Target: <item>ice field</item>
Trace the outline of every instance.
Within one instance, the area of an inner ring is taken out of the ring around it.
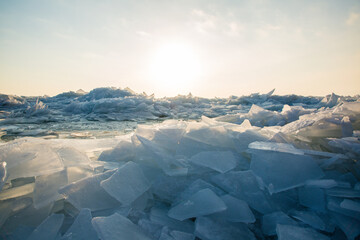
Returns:
[[[360,96],[348,97],[332,94],[324,97],[278,96],[272,91],[266,94],[253,94],[249,96],[207,99],[190,95],[156,99],[153,95],[138,94],[129,89],[99,88],[86,93],[82,91],[65,93],[52,97],[26,97],[0,95],[0,232],[0,239],[80,239],[129,240],[133,239],[188,240],[276,239],[285,240],[360,239]]]

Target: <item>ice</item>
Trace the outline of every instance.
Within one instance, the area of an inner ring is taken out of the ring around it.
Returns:
[[[66,185],[68,183],[67,176],[67,172],[68,171],[64,170],[59,172],[48,175],[44,175],[36,177],[35,180],[35,185],[33,197],[34,204],[35,208],[39,208],[43,207],[52,202],[61,198],[61,196],[58,192],[59,188]]]
[[[34,228],[27,226],[20,225],[14,232],[13,232],[10,239],[14,240],[18,240],[27,239],[34,230]]]
[[[274,193],[283,191],[303,185],[309,180],[321,178],[324,175],[322,171],[318,166],[312,157],[279,152],[265,151],[254,151],[252,154],[251,166],[250,167],[254,174],[261,178],[270,193]]]
[[[163,227],[162,225],[155,223],[145,218],[141,218],[143,219],[139,219],[138,223],[137,223],[142,229],[149,237],[152,237],[156,239],[160,239],[159,238],[161,234],[161,230]]]
[[[310,180],[306,181],[306,186],[313,187],[326,188],[324,189],[331,188],[338,186],[338,184],[335,180],[331,179],[319,179],[317,180]]]
[[[1,191],[7,179],[7,173],[6,166],[6,162],[0,162],[0,191]]]
[[[192,234],[178,231],[170,231],[168,227],[163,227],[160,235],[159,240],[194,240],[195,238],[196,237]]]
[[[353,128],[350,120],[348,116],[345,116],[341,121],[341,127],[342,133],[342,137],[352,137],[353,135]]]
[[[256,239],[254,235],[248,228],[245,224],[239,223],[236,224],[222,221],[213,219],[209,217],[198,217],[196,220],[196,226],[195,235],[203,240],[224,240],[222,239],[232,240],[245,239],[254,240]]]
[[[252,171],[233,171],[235,172],[230,172],[223,174],[215,175],[212,180],[218,185],[232,195],[240,199],[245,201],[253,208],[258,211],[262,213],[268,213],[274,211],[266,195],[259,187],[258,182]]]
[[[16,187],[4,190],[0,192],[0,201],[19,197],[22,196],[24,196],[30,194],[34,191],[35,185],[34,183],[28,183],[30,184],[26,184],[19,187]]]
[[[299,199],[299,203],[314,210],[323,212],[324,210],[325,212],[325,193],[323,189],[315,187],[303,187],[298,189]]]
[[[89,169],[84,168],[80,167],[67,167],[66,169],[67,173],[68,183],[72,183],[84,178],[89,177],[93,175],[93,172]]]
[[[276,228],[277,235],[279,240],[290,240],[288,239],[295,240],[315,240],[313,239],[322,240],[331,240],[328,237],[310,228],[305,228],[296,226],[288,225],[278,224]]]
[[[70,184],[60,189],[59,193],[64,195],[67,201],[68,201],[78,209],[87,208],[93,211],[111,208],[118,205],[120,203],[112,197],[100,186],[100,182],[108,178],[113,174],[114,174],[114,170],[109,170],[109,171],[85,178],[78,181]]]
[[[6,233],[12,232],[21,225],[24,225],[36,228],[42,222],[48,217],[51,213],[52,206],[49,205],[40,209],[35,209],[32,203],[31,198],[23,198],[17,199],[12,203],[13,205],[11,208],[12,211],[9,217],[6,221],[0,231]]]
[[[190,123],[187,128],[186,133],[184,137],[212,146],[219,147],[223,147],[228,148],[233,146],[234,145],[233,141],[228,134],[226,129],[222,126],[217,125],[211,126],[206,125],[203,123]]]
[[[175,231],[175,230],[170,232],[170,236],[172,236],[174,240],[194,240],[195,238],[196,237],[192,234],[186,233],[185,232]]]
[[[334,94],[324,97],[306,97],[293,95],[253,94],[249,96],[207,99],[190,95],[156,99],[154,95],[138,94],[129,89],[111,88],[101,88],[88,92],[70,92],[51,97],[21,97],[0,95],[0,239],[27,239],[32,232],[39,232],[45,223],[53,219],[54,214],[63,214],[52,237],[58,239],[193,239],[332,239],[358,239],[360,222],[359,192],[360,160],[359,142],[360,97],[338,96]]]
[[[199,191],[187,199],[183,201],[169,210],[168,215],[170,217],[181,221],[189,218],[212,214],[213,213],[223,211],[227,208],[225,204],[214,192],[209,189],[204,189]]]
[[[111,162],[130,161],[134,159],[135,155],[135,147],[131,142],[125,141],[121,141],[114,149],[103,151],[99,157],[99,161]]]
[[[236,160],[232,152],[228,151],[209,151],[205,152],[201,152],[195,155],[190,158],[190,162],[191,162],[200,166],[202,166],[210,168],[221,173],[224,173],[235,168],[236,166]]]
[[[183,232],[192,233],[194,230],[194,224],[191,220],[186,220],[180,221],[169,217],[168,214],[169,209],[166,207],[153,207],[150,212],[150,220],[155,223],[159,224],[163,226],[168,226],[169,228],[178,230]]]
[[[352,218],[342,215],[343,214],[332,213],[333,218],[337,225],[346,235],[348,240],[353,240],[358,236],[360,235],[360,221],[355,220]]]
[[[62,237],[61,239],[64,240],[78,239],[81,240],[97,240],[98,238],[97,234],[91,223],[92,217],[90,209],[83,208],[80,212],[71,226]]]
[[[43,221],[31,234],[28,239],[29,240],[49,240],[56,239],[59,231],[64,219],[64,215],[62,214],[52,214]]]
[[[92,223],[100,239],[105,240],[127,240],[131,239],[144,240],[150,240],[150,238],[146,236],[141,229],[141,228],[136,225],[126,218],[115,212],[113,215],[106,217],[96,217],[92,219]]]
[[[301,221],[314,228],[322,231],[326,231],[326,225],[324,221],[314,212],[310,211],[299,211],[293,210],[290,215],[294,218]]]
[[[350,210],[355,211],[360,213],[360,201],[356,200],[358,201],[351,200],[349,199],[345,199],[341,202],[340,207],[348,210]]]
[[[68,147],[64,147],[59,149],[58,148],[57,152],[63,162],[64,166],[68,167],[75,166],[81,166],[81,165],[85,166],[90,164],[90,162],[87,156],[83,153],[79,151],[74,148]]]
[[[193,182],[181,193],[179,198],[173,202],[176,202],[187,199],[197,192],[203,189],[205,189],[207,188],[211,190],[217,195],[219,196],[224,195],[224,191],[201,179],[197,179],[197,180]]]
[[[339,197],[356,198],[360,198],[360,190],[356,190],[345,188],[341,188],[337,187],[335,188],[327,189],[326,192],[327,195],[332,196]]]
[[[28,207],[32,204],[32,201],[30,197],[24,197],[26,198],[21,198],[4,201],[1,202],[0,207],[0,230],[8,218],[12,215],[16,214],[16,212],[18,212]]]
[[[358,211],[355,211],[351,209],[341,207],[341,203],[342,203],[344,199],[331,197],[332,198],[328,198],[327,208],[333,212],[340,213],[340,214],[345,215],[351,217],[360,221],[360,215]]]
[[[182,176],[175,176],[171,177],[166,175],[159,174],[159,175],[153,183],[152,186],[152,192],[157,196],[162,199],[166,202],[171,203],[177,199],[179,193],[183,192],[192,182],[193,180],[186,178],[188,177]]]
[[[9,180],[15,179],[21,177],[29,177],[41,175],[49,174],[63,170],[64,166],[62,162],[56,153],[46,142],[38,140],[34,140],[26,139],[26,142],[20,142],[7,151],[5,155],[2,160],[7,161],[7,168],[8,176]]]
[[[148,155],[150,161],[155,161],[158,166],[168,175],[171,176],[175,176],[186,175],[187,173],[187,169],[181,161],[179,161],[175,158],[168,152],[156,144],[147,139],[137,135],[137,137],[141,143],[145,148],[145,149],[149,151],[149,152],[145,154]]]
[[[263,215],[261,223],[262,223],[261,227],[262,231],[265,235],[274,235],[276,234],[276,230],[277,224],[296,225],[294,226],[298,225],[297,222],[284,213],[280,211],[281,212],[272,212],[274,213]]]
[[[263,142],[257,141],[249,144],[249,148],[251,149],[266,150],[281,152],[290,153],[300,155],[304,155],[304,153],[302,150],[298,149],[296,149],[293,145],[285,143],[266,142]]]
[[[223,218],[230,222],[236,222],[251,223],[255,222],[255,218],[247,203],[245,201],[238,199],[235,198],[230,195],[223,195],[225,196],[221,196],[221,198],[227,207],[228,208],[224,211],[217,213],[216,214],[217,217]]]
[[[147,180],[138,164],[133,162],[129,162],[123,166],[116,171],[112,176],[105,180],[101,181],[100,185],[109,194],[120,202],[125,205],[129,205],[149,189],[150,185],[149,181]]]

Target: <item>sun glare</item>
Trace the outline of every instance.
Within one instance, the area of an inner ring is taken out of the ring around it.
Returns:
[[[151,60],[150,67],[150,71],[151,77],[154,83],[158,89],[165,93],[171,94],[175,94],[179,93],[184,94],[189,92],[197,81],[200,74],[200,63],[195,53],[192,48],[186,45],[172,43],[164,45],[155,51],[154,55]]]

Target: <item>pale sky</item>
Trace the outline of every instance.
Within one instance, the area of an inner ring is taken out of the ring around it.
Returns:
[[[155,93],[156,97],[173,96],[179,93],[207,97],[227,97],[231,95],[245,95],[256,92],[264,93],[276,88],[275,94],[326,95],[332,92],[342,95],[360,94],[360,0],[306,0],[302,1],[286,0],[269,1],[265,0],[236,0],[232,1],[206,0],[199,1],[193,0],[174,1],[170,0],[147,1],[83,0],[0,0],[0,93],[22,95],[55,95],[62,92],[80,89],[87,91],[97,87],[129,87],[137,92]]]

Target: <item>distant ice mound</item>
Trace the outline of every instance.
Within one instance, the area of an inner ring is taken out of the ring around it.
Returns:
[[[360,231],[360,101],[353,98],[344,98],[333,106],[333,97],[327,98],[328,107],[324,107],[325,101],[306,99],[304,103],[294,104],[301,98],[283,97],[293,100],[284,105],[270,96],[249,96],[247,106],[229,104],[229,99],[204,99],[186,96],[158,100],[144,95],[118,96],[123,91],[116,91],[116,97],[94,98],[81,101],[77,97],[67,105],[93,109],[88,114],[105,114],[101,109],[110,108],[118,114],[142,114],[152,105],[152,111],[172,112],[174,117],[192,118],[190,114],[215,113],[216,118],[201,117],[195,121],[171,119],[155,124],[139,125],[131,134],[101,139],[60,139],[20,138],[0,145],[0,238],[5,239],[138,239],[203,240],[276,239],[282,240],[297,239],[358,239]],[[104,96],[113,90],[98,90],[100,95]],[[46,104],[49,108],[57,106],[47,99]],[[36,109],[41,109],[41,105],[38,101]]]

